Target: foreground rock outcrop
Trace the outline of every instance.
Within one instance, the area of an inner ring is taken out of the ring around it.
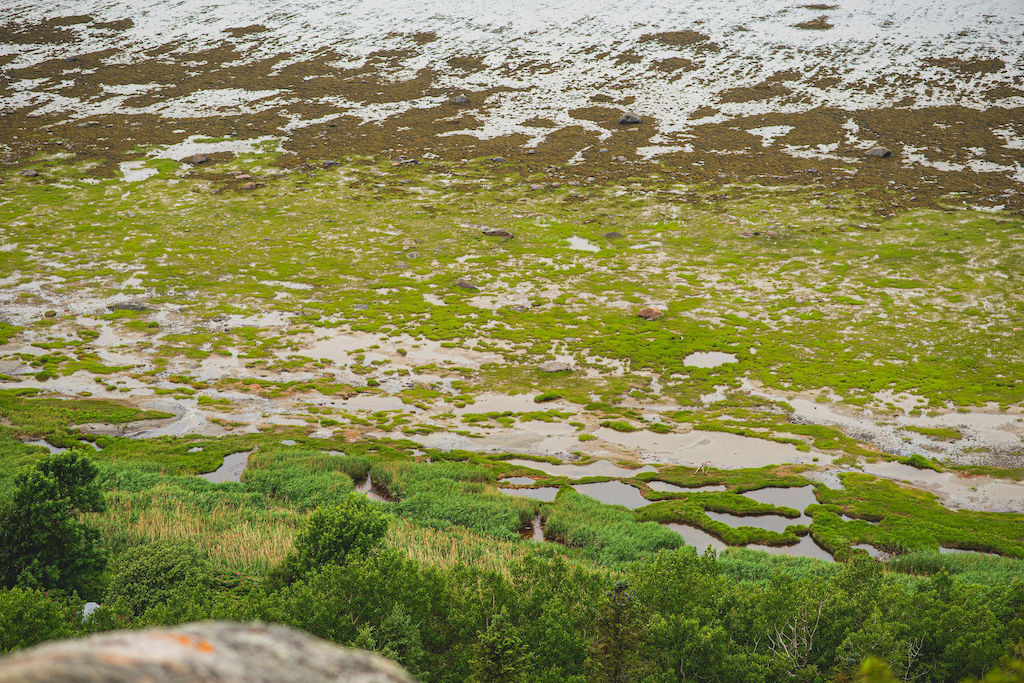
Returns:
[[[59,681],[71,683],[106,681],[112,682],[191,683],[197,681],[220,683],[320,682],[375,683],[413,683],[414,679],[397,665],[382,657],[368,652],[340,647],[297,630],[278,625],[201,622],[173,628],[107,633],[87,638],[46,643],[0,659],[0,683],[24,683]]]

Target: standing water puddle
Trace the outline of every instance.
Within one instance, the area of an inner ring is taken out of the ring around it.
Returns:
[[[812,558],[824,560],[831,562],[835,561],[831,554],[820,546],[815,543],[811,537],[808,535],[800,538],[798,544],[787,546],[772,546],[753,544],[745,546],[750,549],[761,550],[770,554]]]
[[[667,523],[664,526],[675,531],[681,535],[687,544],[695,547],[699,553],[703,553],[707,547],[711,547],[717,551],[725,549],[727,545],[719,539],[704,531],[687,525],[675,523]]]
[[[733,527],[740,527],[745,526],[780,532],[784,532],[788,526],[801,524],[806,525],[810,524],[811,518],[804,515],[793,519],[774,514],[752,515],[743,516],[726,513],[707,511],[705,513],[712,519],[726,524]]]
[[[550,502],[554,501],[560,487],[539,487],[537,488],[499,488],[501,492],[509,495],[528,498],[544,502]]]
[[[365,479],[356,484],[355,490],[364,494],[369,500],[381,502],[388,502],[389,498],[385,495],[384,491],[374,486],[371,478],[368,474]]]
[[[647,465],[636,470],[618,467],[606,460],[597,460],[585,465],[559,464],[521,459],[508,459],[502,461],[509,464],[534,469],[555,476],[566,476],[572,478],[579,478],[592,476],[631,477],[638,473],[656,471],[655,467]]]
[[[685,366],[704,368],[713,368],[724,364],[737,362],[737,357],[733,354],[713,351],[711,352],[695,352],[686,356],[683,360]]]
[[[537,542],[545,542],[541,520],[539,516],[535,516],[532,521],[532,524],[524,527],[521,531],[521,537],[525,540],[531,540]]]
[[[534,483],[534,479],[530,477],[520,476],[514,476],[501,479],[499,484],[503,486],[508,484],[515,485],[530,485]]]
[[[213,483],[235,482],[239,482],[242,475],[247,465],[248,458],[252,451],[250,450],[230,454],[224,457],[222,465],[215,471],[198,475],[202,478]]]
[[[632,510],[648,505],[652,502],[643,497],[636,488],[618,481],[577,485],[572,487],[579,493],[595,499],[606,504],[623,506]]]
[[[646,483],[652,490],[661,492],[678,493],[694,493],[717,492],[725,491],[728,488],[724,485],[709,485],[698,487],[684,487],[656,480],[651,480]]]
[[[784,507],[789,507],[802,512],[810,505],[817,503],[813,486],[805,486],[801,487],[790,487],[786,488],[776,487],[763,488],[744,492],[743,495],[761,503]]]
[[[589,240],[578,236],[573,236],[567,239],[569,243],[569,248],[573,250],[593,252],[598,252],[601,248]]]

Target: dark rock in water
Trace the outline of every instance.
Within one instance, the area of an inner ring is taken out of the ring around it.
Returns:
[[[85,638],[49,642],[0,659],[0,683],[40,683],[45,682],[82,683],[100,681],[107,683],[192,683],[199,680],[208,683],[337,683],[414,683],[414,679],[396,664],[376,654],[339,646],[281,625],[219,622],[201,622],[170,628],[110,632]]]
[[[356,303],[351,306],[352,310],[361,311],[368,310],[369,306],[366,304],[360,303]]]
[[[639,124],[643,122],[642,118],[636,114],[632,112],[626,112],[622,114],[619,120],[620,125],[632,125]]]
[[[652,321],[662,318],[665,314],[660,310],[652,306],[648,306],[640,309],[637,314],[641,318]]]
[[[866,151],[865,153],[867,156],[883,158],[892,156],[892,152],[888,148],[881,146],[876,146]]]
[[[604,237],[609,240],[622,238],[624,235],[621,233],[613,231],[613,232],[604,233]]]
[[[210,161],[210,157],[205,154],[196,154],[185,159],[182,161],[195,165],[203,164]]]
[[[26,177],[36,177],[39,175],[38,172],[32,169],[25,169],[20,171],[20,175]]]
[[[455,286],[462,289],[471,290],[477,290],[478,288],[475,284],[468,280],[460,277],[454,282]]]
[[[117,302],[108,306],[109,310],[114,311],[123,310],[140,312],[150,310],[145,304],[138,302]]]
[[[572,367],[568,363],[557,361],[548,361],[538,366],[538,370],[547,373],[558,373],[571,371]]]
[[[482,232],[486,236],[503,238],[507,240],[514,239],[514,234],[507,230],[498,228],[485,228]]]
[[[459,94],[451,98],[451,103],[456,104],[468,104],[470,100],[467,96],[463,94]]]

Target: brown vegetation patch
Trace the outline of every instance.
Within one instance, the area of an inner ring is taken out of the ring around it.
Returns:
[[[766,83],[762,83],[754,86],[740,87],[723,90],[720,95],[720,101],[724,103],[742,103],[754,101],[761,101],[790,94],[792,91],[787,87],[775,84]]]
[[[974,74],[993,73],[1004,69],[1006,65],[1002,59],[976,59],[968,60],[956,58],[933,58],[926,60],[925,63],[963,74]]]
[[[795,24],[793,27],[804,30],[828,30],[834,28],[834,25],[829,22],[827,16],[820,16],[815,19]]]

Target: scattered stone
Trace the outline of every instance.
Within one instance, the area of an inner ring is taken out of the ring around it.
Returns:
[[[507,240],[514,239],[514,234],[507,230],[499,228],[486,228],[482,231],[484,235],[491,237],[498,237]]]
[[[571,366],[565,362],[555,361],[548,361],[538,366],[538,370],[547,373],[558,373],[571,371]]]
[[[282,625],[218,622],[201,622],[169,628],[104,633],[86,638],[50,642],[0,658],[0,683],[41,683],[45,681],[126,683],[140,681],[155,683],[225,683],[243,681],[250,683],[324,683],[342,681],[349,683],[413,683],[414,679],[397,665],[376,654],[339,646]]]
[[[259,186],[258,183],[250,181],[251,182],[247,182],[240,186],[240,189],[245,190],[250,190],[255,189]]]
[[[116,302],[108,306],[108,309],[112,311],[117,311],[122,310],[140,312],[150,310],[145,304],[138,302]]]
[[[182,161],[195,165],[198,165],[206,163],[210,161],[210,157],[205,154],[196,154],[186,158]]]
[[[604,234],[605,238],[610,240],[622,238],[624,235],[618,232],[613,231]]]
[[[20,171],[20,175],[26,177],[36,177],[39,175],[38,172],[32,169],[25,169]]]
[[[419,252],[414,251],[411,251],[404,255],[406,259],[413,260],[421,258]]]
[[[529,310],[529,306],[522,304],[515,304],[510,306],[510,308],[512,311],[521,313]]]
[[[328,168],[336,166],[338,166],[340,162],[332,160],[330,160],[322,162],[322,167],[324,168]]]
[[[652,306],[647,306],[640,309],[637,313],[638,316],[646,320],[653,321],[662,318],[665,314],[660,310]]]
[[[536,153],[534,149],[529,149],[525,151],[527,155],[532,155]]]
[[[495,156],[490,160],[494,163],[505,163],[507,160],[503,157],[499,156]]]
[[[619,162],[628,162],[628,159],[624,156],[619,155],[612,158],[612,161]]]
[[[866,151],[865,154],[868,156],[882,158],[890,157],[893,153],[888,148],[881,146],[876,146]]]
[[[544,185],[539,183],[531,183],[528,187],[532,190],[542,190],[544,187]]]
[[[478,288],[475,284],[468,280],[464,278],[460,277],[454,283],[456,287],[467,290],[477,290]]]
[[[413,158],[401,157],[393,163],[398,166],[416,165],[419,163],[417,159]]]
[[[101,125],[99,121],[91,120],[93,121],[88,121],[76,124],[80,128],[91,127],[96,127]]]
[[[85,603],[82,610],[82,616],[83,620],[89,617],[100,606],[98,603],[90,601]]]
[[[46,318],[51,318],[56,317],[57,313],[55,310],[47,310],[44,314],[45,319]]]
[[[456,104],[468,104],[470,100],[467,96],[463,94],[459,94],[451,98],[451,103]]]
[[[356,303],[351,306],[352,310],[361,311],[365,311],[369,309],[369,306],[366,304],[360,303]]]
[[[626,112],[622,114],[619,120],[619,125],[632,125],[641,124],[643,121],[641,117],[636,114],[632,112]]]
[[[599,153],[605,153],[609,152],[609,149],[607,148],[600,148],[599,151]]]

